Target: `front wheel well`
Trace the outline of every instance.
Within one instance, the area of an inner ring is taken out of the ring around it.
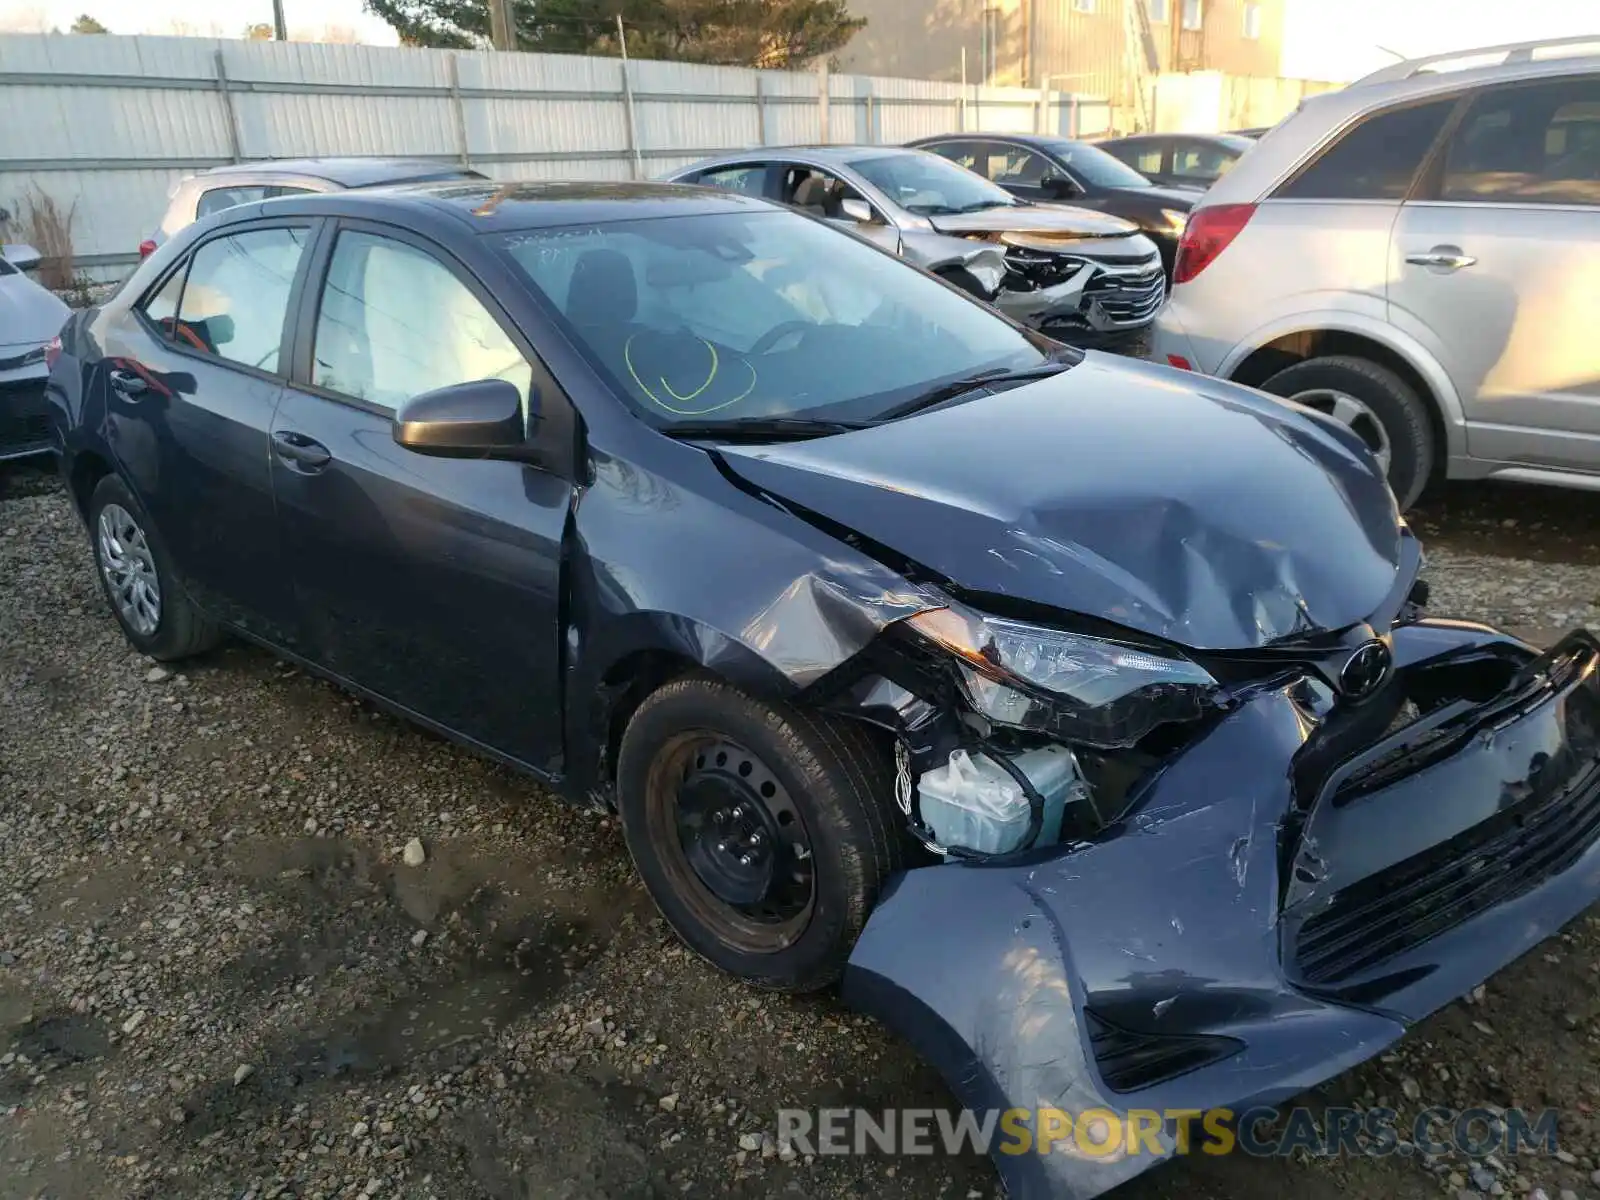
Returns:
[[[636,710],[648,696],[672,680],[703,669],[700,665],[685,656],[662,650],[642,650],[623,656],[604,673],[601,695],[604,699],[602,777],[608,784],[616,778],[616,766],[623,734]]]
[[[1436,444],[1441,450],[1435,464],[1444,463],[1447,436],[1438,396],[1418,370],[1402,355],[1377,340],[1350,331],[1313,329],[1284,335],[1256,349],[1237,366],[1230,377],[1232,382],[1259,389],[1270,378],[1289,367],[1310,359],[1333,356],[1348,356],[1366,359],[1383,366],[1400,376],[1425,403]]]
[[[92,452],[80,452],[74,457],[69,476],[69,485],[72,498],[82,516],[87,518],[90,500],[100,480],[113,472],[111,466],[98,455]]]

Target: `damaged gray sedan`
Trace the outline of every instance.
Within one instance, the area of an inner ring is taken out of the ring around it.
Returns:
[[[245,205],[185,230],[150,257],[112,299],[67,322],[47,389],[63,477],[84,518],[109,606],[139,652],[175,660],[236,632],[620,819],[629,850],[660,911],[695,952],[753,985],[798,992],[830,986],[911,1041],[969,1110],[1125,1117],[1273,1105],[1363,1061],[1573,918],[1600,896],[1600,642],[1578,629],[1542,652],[1490,627],[1427,616],[1421,552],[1366,444],[1332,419],[1234,384],[1056,344],[861,239],[763,200],[693,186],[463,184],[386,193],[350,192]],[[1149,1153],[1000,1152],[996,1165],[1014,1197],[1091,1197],[1158,1161],[1178,1143],[1167,1123]]]
[[[1166,283],[1157,246],[1131,222],[1083,208],[1023,201],[978,175],[925,150],[881,146],[765,148],[704,161],[670,175],[673,181],[711,186],[782,202],[844,227],[950,281],[1023,323],[1070,344],[1106,346],[1135,337],[1151,323],[1165,296]]]

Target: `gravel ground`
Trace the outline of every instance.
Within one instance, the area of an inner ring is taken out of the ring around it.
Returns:
[[[786,1159],[770,1141],[778,1106],[949,1104],[941,1083],[903,1046],[829,997],[788,1000],[743,989],[681,950],[635,881],[616,823],[556,805],[534,785],[398,722],[254,649],[234,645],[172,671],[131,654],[100,598],[82,528],[45,475],[14,471],[0,478],[0,1197],[656,1197],[991,1197],[997,1183],[982,1159]],[[1260,1200],[1495,1195],[1600,1196],[1600,917],[1591,915],[1416,1030],[1395,1053],[1332,1082],[1316,1100],[1561,1108],[1561,1157],[1249,1161],[1240,1157],[1184,1161],[1139,1179],[1120,1196]],[[1477,487],[1446,491],[1414,518],[1430,546],[1436,610],[1542,631],[1600,622],[1600,495]]]

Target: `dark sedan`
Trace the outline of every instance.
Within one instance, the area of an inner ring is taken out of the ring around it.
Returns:
[[[1157,366],[1061,348],[860,238],[765,201],[705,188],[471,185],[285,198],[241,206],[178,232],[106,303],[70,319],[49,382],[53,437],[110,607],[134,648],[170,661],[241,635],[621,820],[626,843],[662,914],[698,953],[757,985],[800,991],[831,983],[919,1046],[970,1110],[1106,1117],[1277,1103],[1368,1057],[1594,903],[1600,890],[1600,644],[1580,630],[1544,654],[1488,627],[1425,618],[1419,549],[1368,450],[1342,425],[1257,392]],[[1134,1154],[996,1154],[1011,1196],[1095,1196],[1172,1151],[1171,1129],[1143,1129]]]
[[[1254,143],[1253,138],[1232,134],[1144,134],[1098,142],[1096,146],[1158,185],[1202,192],[1224,174]]]
[[[1170,278],[1178,241],[1198,196],[1193,190],[1161,187],[1097,147],[1081,141],[1034,135],[941,135],[909,143],[955,161],[988,178],[1015,195],[1028,200],[1057,202],[1102,211],[1131,221],[1158,246],[1165,271]]]

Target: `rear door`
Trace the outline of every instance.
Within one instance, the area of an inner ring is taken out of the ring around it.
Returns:
[[[293,599],[283,566],[271,490],[268,432],[287,374],[287,316],[301,287],[315,222],[299,220],[232,225],[200,242],[137,304],[107,327],[99,387],[104,388],[108,439],[123,476],[155,524],[193,598],[212,615],[283,646],[294,644]]]
[[[1390,236],[1402,205],[1457,103],[1453,97],[1392,107],[1363,118],[1302,168],[1258,206],[1233,246],[1210,264],[1197,282],[1217,318],[1217,327],[1246,337],[1263,323],[1281,316],[1338,309],[1379,323],[1389,318]]]
[[[488,377],[509,379],[541,413],[538,429],[569,444],[575,424],[563,394],[483,282],[441,247],[386,225],[342,221],[320,249],[300,317],[295,378],[273,420],[269,458],[286,554],[311,656],[321,665],[433,722],[538,769],[558,771],[561,746],[560,637],[561,545],[573,489],[567,476],[520,463],[433,458],[404,449],[393,439],[393,413],[411,395]]]
[[[1469,453],[1477,459],[1600,472],[1600,341],[1595,320],[1600,311],[1600,74],[1489,87],[1473,95],[1394,228],[1389,296],[1393,321],[1417,338],[1443,363],[1465,405]]]

